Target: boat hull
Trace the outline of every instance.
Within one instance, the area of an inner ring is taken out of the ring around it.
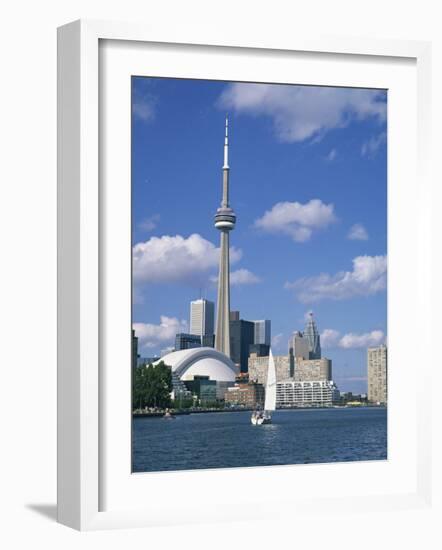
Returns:
[[[262,425],[271,423],[271,416],[269,415],[260,416],[253,414],[252,413],[251,421],[252,425]]]

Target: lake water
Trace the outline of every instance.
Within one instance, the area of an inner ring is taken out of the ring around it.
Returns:
[[[137,472],[254,466],[376,460],[387,459],[387,410],[383,408],[337,408],[335,409],[277,410],[273,415],[273,423],[262,426],[253,426],[250,422],[251,412],[204,413],[178,416],[173,420],[158,418],[133,418],[133,471]]]

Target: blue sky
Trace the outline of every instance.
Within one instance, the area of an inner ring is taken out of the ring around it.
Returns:
[[[133,316],[142,356],[150,356],[173,344],[175,332],[188,330],[189,302],[201,295],[215,301],[219,235],[212,222],[221,199],[224,117],[229,112],[230,136],[230,199],[237,216],[237,226],[231,234],[231,309],[240,309],[242,319],[271,319],[274,353],[286,353],[288,337],[295,330],[303,330],[306,312],[313,310],[322,339],[323,355],[333,359],[333,377],[342,391],[366,392],[366,346],[382,343],[386,340],[386,217],[387,197],[386,118],[387,94],[383,91],[148,78],[132,78],[132,183],[134,282]]]

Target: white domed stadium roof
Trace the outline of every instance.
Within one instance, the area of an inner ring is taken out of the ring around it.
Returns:
[[[209,376],[211,380],[230,382],[234,382],[235,378],[238,373],[235,365],[231,359],[222,353],[210,347],[200,347],[170,353],[162,357],[160,361],[171,367],[172,371],[182,380],[193,380],[194,376]]]

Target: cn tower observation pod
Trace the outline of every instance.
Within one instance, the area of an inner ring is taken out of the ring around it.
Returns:
[[[236,221],[236,216],[233,210],[229,207],[220,207],[217,211],[215,218],[215,227],[220,230],[230,230],[234,229]]]
[[[173,373],[178,376],[181,380],[188,381],[193,380],[194,376],[208,376],[212,380],[227,382],[234,382],[239,371],[231,359],[224,354],[211,347],[200,347],[170,353],[162,357],[160,361],[171,368]]]

